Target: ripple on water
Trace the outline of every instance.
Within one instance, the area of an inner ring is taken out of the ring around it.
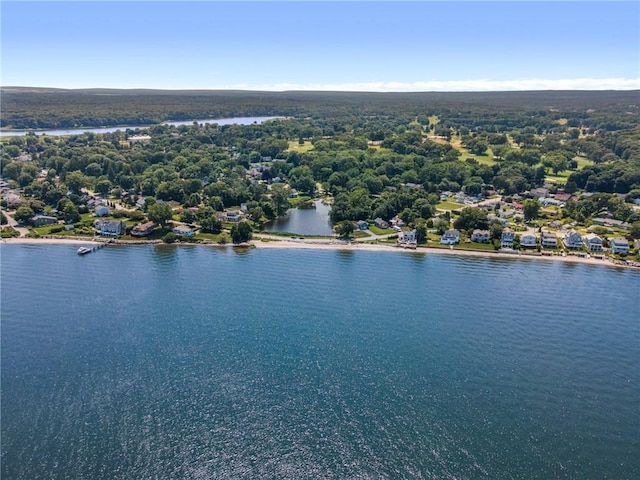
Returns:
[[[640,393],[637,365],[639,339],[637,294],[640,276],[632,272],[546,262],[370,252],[258,250],[240,255],[230,250],[195,247],[110,247],[80,258],[73,247],[6,245],[2,252],[2,478],[379,478],[634,478],[640,467],[635,455],[640,417],[634,403]]]

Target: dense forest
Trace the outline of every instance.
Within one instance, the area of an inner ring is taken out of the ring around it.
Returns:
[[[1,154],[3,177],[24,195],[23,216],[52,211],[71,222],[87,211],[84,188],[132,206],[146,198],[146,209],[158,202],[175,202],[188,209],[181,220],[218,227],[215,213],[246,204],[249,217],[257,226],[285,212],[295,195],[310,197],[321,191],[332,197],[331,218],[334,222],[399,217],[411,225],[434,217],[443,192],[459,192],[479,200],[496,192],[505,196],[522,194],[551,183],[553,192],[604,194],[604,204],[621,221],[635,221],[639,218],[629,202],[640,196],[640,138],[638,92],[559,92],[374,94],[302,92],[186,92],[90,90],[84,91],[32,90],[5,87],[2,91],[2,125],[16,128],[57,127],[153,123],[148,129],[124,128],[112,134],[87,133],[62,137],[33,135],[4,138]],[[252,125],[159,125],[162,120],[277,114],[285,118]],[[586,209],[576,201],[565,211],[584,222]],[[132,134],[148,134],[147,142],[130,142]]]

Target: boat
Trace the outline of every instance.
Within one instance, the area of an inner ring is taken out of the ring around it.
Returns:
[[[77,252],[79,256],[80,255],[83,255],[91,252],[92,251],[90,248],[84,247],[80,247]]]

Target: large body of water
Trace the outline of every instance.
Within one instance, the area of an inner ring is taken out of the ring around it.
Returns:
[[[118,126],[116,127],[81,128],[69,129],[30,130],[0,131],[0,136],[10,137],[11,136],[24,136],[29,133],[33,132],[37,135],[60,136],[71,135],[77,135],[85,133],[93,133],[98,134],[111,133],[128,129],[146,129],[150,126]],[[259,124],[269,120],[282,117],[233,117],[235,118],[212,119],[201,119],[185,121],[172,121],[164,122],[163,124],[176,126],[199,124],[217,124],[221,126],[234,124],[243,125],[249,125],[255,123]]]
[[[2,340],[1,478],[6,479],[151,478],[250,479],[633,479],[640,478],[640,276],[638,272],[539,260],[489,259],[403,253],[257,249],[242,252],[205,247],[137,246],[107,248],[78,257],[75,246],[2,245]]]

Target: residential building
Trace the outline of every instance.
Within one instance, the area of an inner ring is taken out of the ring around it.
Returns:
[[[603,251],[603,242],[601,238],[597,235],[593,233],[589,233],[583,237],[583,241],[586,249],[591,252],[599,252]]]
[[[356,227],[360,230],[366,230],[369,228],[369,224],[365,220],[361,220],[356,223]]]
[[[609,245],[611,249],[612,253],[617,254],[623,253],[625,254],[629,253],[629,243],[627,239],[621,237],[617,237],[609,241]]]
[[[522,235],[521,234],[520,242],[520,246],[523,248],[535,248],[537,245],[537,236],[533,233],[526,233]]]
[[[231,223],[236,223],[240,221],[242,217],[242,212],[238,210],[231,210],[233,211],[228,211],[224,212],[224,220]]]
[[[94,229],[101,235],[106,236],[110,236],[114,237],[118,235],[124,234],[126,230],[126,226],[125,222],[116,220],[101,220],[99,219],[94,221]]]
[[[110,209],[103,205],[101,205],[95,208],[95,215],[99,217],[109,216],[110,212]]]
[[[42,215],[36,215],[30,219],[31,223],[36,227],[38,227],[46,225],[57,224],[59,220],[55,217]]]
[[[564,239],[564,244],[566,248],[571,249],[582,249],[582,237],[579,232],[574,230],[570,230],[566,232]]]
[[[375,220],[374,218],[374,222],[376,226],[382,229],[386,229],[390,227],[389,226],[388,222],[379,217],[378,216]]]
[[[504,248],[513,248],[513,244],[515,239],[515,232],[508,228],[507,228],[503,230],[501,237],[501,247]]]
[[[445,232],[441,237],[440,243],[443,244],[451,245],[459,243],[460,239],[460,233],[458,230],[452,229],[445,231]]]
[[[472,234],[470,239],[474,242],[482,243],[486,243],[489,242],[490,238],[490,231],[486,230],[475,229]]]
[[[541,246],[547,248],[557,248],[557,234],[554,232],[544,231],[543,233],[542,231],[541,242]]]
[[[172,229],[172,232],[176,234],[177,235],[185,237],[191,237],[194,235],[194,231],[192,229],[185,225],[180,225]]]
[[[155,222],[146,222],[146,223],[135,225],[131,231],[131,235],[134,236],[141,237],[146,236],[152,233],[155,227]]]
[[[409,231],[403,231],[399,232],[398,237],[398,243],[417,243],[417,240],[416,229]]]
[[[147,135],[133,135],[127,138],[131,146],[132,144],[139,142],[147,142],[151,140],[151,136]]]

